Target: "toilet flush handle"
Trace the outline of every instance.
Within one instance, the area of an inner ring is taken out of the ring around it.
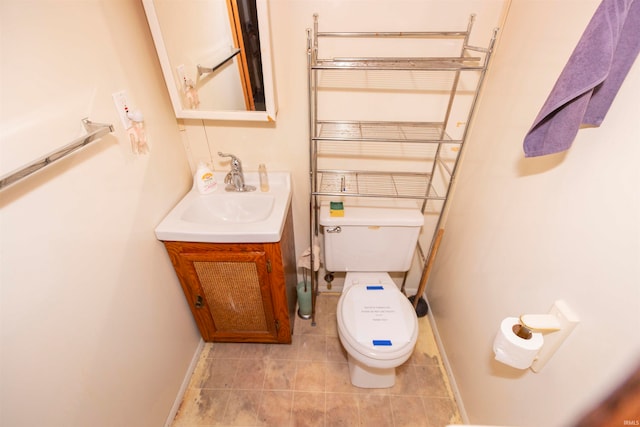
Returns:
[[[330,233],[340,233],[341,231],[341,227],[339,226],[335,226],[337,227],[330,227],[325,229],[325,232]]]

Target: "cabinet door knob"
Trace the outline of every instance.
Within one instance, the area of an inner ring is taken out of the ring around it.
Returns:
[[[195,307],[198,308],[202,308],[203,306],[203,300],[202,296],[198,295],[196,298]]]

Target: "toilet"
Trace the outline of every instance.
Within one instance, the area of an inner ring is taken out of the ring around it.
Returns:
[[[347,353],[351,383],[356,387],[367,388],[387,388],[395,385],[395,368],[401,365],[411,356],[418,337],[418,324],[416,312],[408,299],[400,291],[388,272],[404,272],[410,268],[420,230],[424,220],[420,210],[410,201],[394,200],[350,205],[345,202],[343,216],[332,216],[329,204],[321,204],[319,220],[324,236],[324,264],[327,272],[346,272],[343,289],[337,305],[338,336]]]

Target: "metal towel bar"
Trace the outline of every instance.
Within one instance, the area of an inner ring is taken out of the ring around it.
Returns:
[[[49,165],[75,152],[81,148],[109,133],[114,131],[113,125],[93,122],[86,118],[81,119],[87,134],[76,139],[70,143],[7,174],[0,177],[0,191],[31,175]]]
[[[199,77],[200,75],[208,73],[212,73],[229,61],[242,51],[238,48],[234,48],[230,53],[220,60],[214,65],[212,67],[208,67],[202,66],[198,64],[197,67]]]

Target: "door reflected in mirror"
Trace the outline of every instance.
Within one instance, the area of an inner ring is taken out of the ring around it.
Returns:
[[[267,0],[142,0],[172,103],[177,117],[185,118],[274,121],[276,112],[270,46],[270,37]]]

